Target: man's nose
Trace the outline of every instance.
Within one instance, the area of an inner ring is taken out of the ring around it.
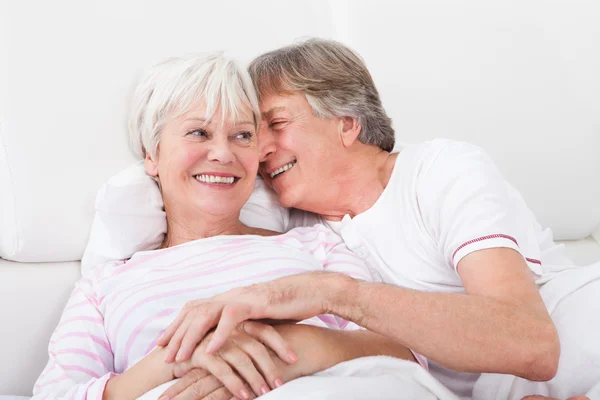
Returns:
[[[275,136],[271,130],[265,124],[261,124],[258,134],[259,154],[259,158],[260,162],[265,161],[269,155],[273,154],[276,150]]]

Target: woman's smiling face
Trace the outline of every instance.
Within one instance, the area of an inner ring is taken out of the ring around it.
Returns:
[[[205,105],[198,105],[178,117],[169,119],[162,128],[158,149],[155,157],[147,155],[145,159],[145,166],[148,173],[159,178],[165,207],[177,207],[181,214],[191,216],[206,213],[217,216],[238,215],[253,190],[259,162],[257,138],[252,110],[246,108],[242,109],[237,120],[229,120],[226,115],[221,119],[221,110],[217,108],[212,120],[207,118]]]

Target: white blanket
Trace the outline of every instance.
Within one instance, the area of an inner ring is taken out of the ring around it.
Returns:
[[[586,394],[593,400],[600,399],[600,262],[586,267],[580,267],[561,272],[541,287],[540,292],[557,328],[561,344],[561,354],[558,373],[555,378],[548,382],[532,382],[509,375],[491,374],[483,374],[476,383],[473,393],[473,400],[519,400],[525,395],[538,394],[563,399],[573,396]]]
[[[316,400],[342,399],[415,400],[458,400],[458,397],[453,394],[424,369],[416,363],[384,356],[361,358],[342,363],[315,375],[301,378],[290,382],[260,398],[266,400],[303,400],[307,399]],[[170,386],[176,381],[172,381],[158,387],[142,396],[137,400],[156,400]]]

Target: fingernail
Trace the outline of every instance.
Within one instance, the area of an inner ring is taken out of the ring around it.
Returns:
[[[283,383],[282,379],[278,378],[274,381],[275,387],[279,387],[283,385]]]
[[[260,390],[261,391],[261,395],[263,395],[269,392],[269,388],[266,386],[262,386]]]
[[[294,352],[290,350],[288,353],[288,357],[291,362],[294,363],[298,361],[298,357]]]
[[[244,389],[243,388],[240,392],[241,395],[243,399],[247,400],[248,398],[249,400],[249,396],[250,396],[248,391]]]

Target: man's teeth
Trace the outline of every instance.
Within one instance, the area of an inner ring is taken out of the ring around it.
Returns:
[[[196,175],[195,177],[198,181],[206,183],[212,183],[229,184],[233,184],[236,178],[232,177],[213,176],[211,175]]]
[[[293,161],[281,167],[274,171],[270,174],[271,178],[273,178],[278,175],[292,168],[296,163],[296,161]]]

